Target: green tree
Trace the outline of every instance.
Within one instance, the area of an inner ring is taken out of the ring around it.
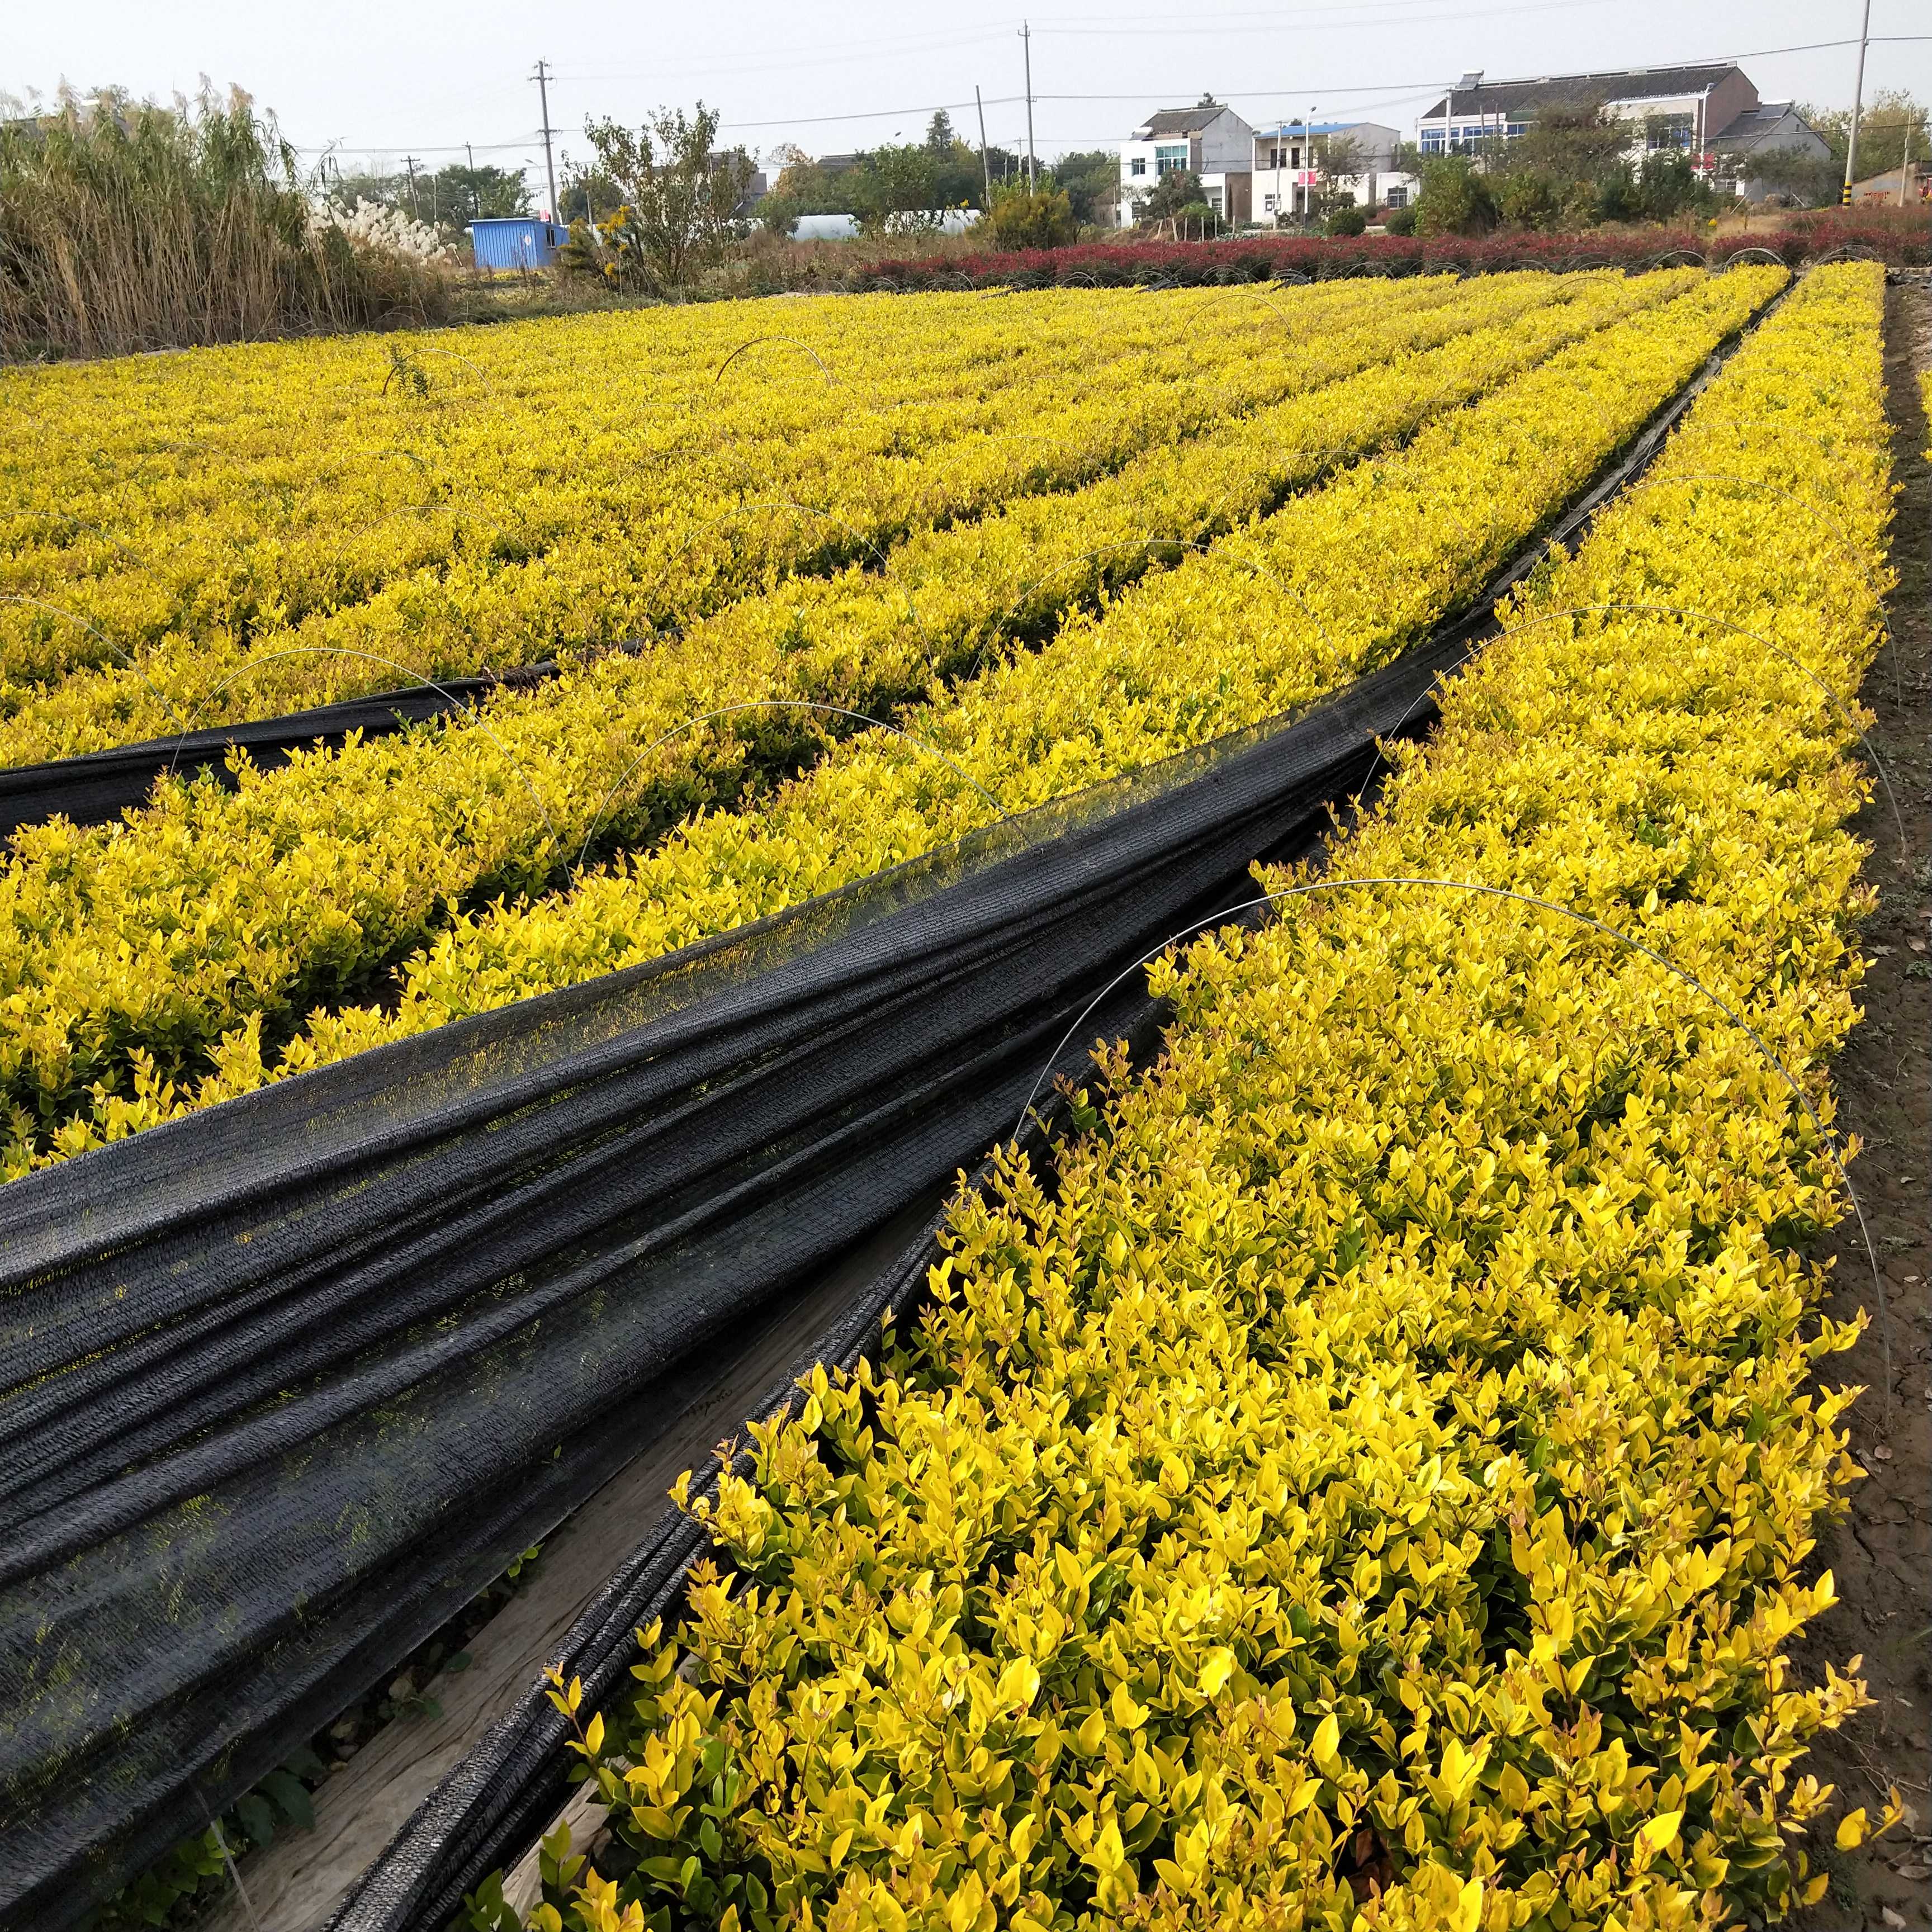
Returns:
[[[753,167],[742,149],[722,154],[713,151],[719,116],[700,102],[691,117],[682,110],[658,109],[635,133],[609,118],[590,120],[585,128],[602,172],[622,194],[622,210],[605,230],[621,278],[662,292],[688,286],[719,260],[741,231],[736,213],[748,188]]]
[[[1160,177],[1152,190],[1135,200],[1135,216],[1138,224],[1149,224],[1177,216],[1184,211],[1207,207],[1205,194],[1197,174],[1190,170],[1173,169]]]
[[[1859,119],[1856,173],[1862,179],[1899,167],[1904,158],[1909,130],[1912,154],[1922,164],[1932,160],[1928,148],[1928,110],[1909,93],[1897,88],[1880,88],[1864,105]],[[1832,172],[1836,182],[1843,182],[1852,116],[1849,108],[1825,109],[1802,103],[1797,110],[1800,116],[1826,140],[1834,165]],[[1748,172],[1753,178],[1767,178],[1755,158]]]
[[[437,171],[432,178],[435,218],[445,225],[459,226],[477,219],[509,218],[530,213],[530,200],[522,171],[506,170],[490,164],[476,167],[452,164]],[[615,196],[603,203],[602,212],[614,210]],[[567,193],[562,219],[570,220]]]
[[[939,202],[938,164],[926,145],[886,145],[862,154],[858,165],[839,181],[846,194],[848,211],[868,233],[932,230],[939,225],[942,204]]]
[[[1473,157],[1461,154],[1427,156],[1420,168],[1421,185],[1415,202],[1415,233],[1425,236],[1452,234],[1468,236],[1486,233],[1497,224],[1498,212],[1492,188]]]
[[[1077,224],[1087,226],[1111,222],[1119,198],[1120,165],[1118,156],[1108,149],[1072,152],[1062,155],[1052,164],[1048,175],[1054,186],[1065,195]]]
[[[1759,148],[1726,158],[1727,172],[1732,177],[1804,206],[1817,206],[1837,201],[1844,178],[1844,157],[1820,156],[1790,148]]]

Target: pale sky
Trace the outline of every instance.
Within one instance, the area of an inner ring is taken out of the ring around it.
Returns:
[[[1021,149],[1026,138],[1020,14],[985,16],[908,0],[728,0],[714,6],[637,4],[634,0],[332,0],[298,8],[272,0],[70,0],[64,5],[12,5],[0,55],[0,92],[116,84],[160,98],[194,89],[200,76],[246,87],[304,151],[337,142],[344,165],[460,160],[466,140],[479,161],[526,165],[542,198],[538,88],[526,76],[541,55],[555,70],[550,106],[560,153],[582,158],[586,113],[638,119],[653,105],[705,100],[722,112],[727,136],[760,154],[788,140],[816,154],[920,136],[933,108],[946,105],[964,137],[976,138],[974,87],[983,90],[988,140]],[[1408,133],[1417,111],[1468,69],[1498,80],[1555,72],[1736,58],[1766,97],[1850,104],[1862,0],[1324,0],[1270,9],[1234,1],[1197,10],[1128,0],[1105,12],[1092,0],[1048,0],[1030,17],[1035,136],[1041,156],[1116,143],[1154,107],[1188,104],[1209,90],[1256,124],[1304,115],[1378,120]],[[1865,92],[1895,86],[1932,98],[1932,19],[1924,0],[1872,0]]]

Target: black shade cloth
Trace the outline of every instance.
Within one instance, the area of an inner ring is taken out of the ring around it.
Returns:
[[[202,770],[223,770],[230,747],[245,748],[257,766],[268,770],[285,763],[293,752],[320,743],[338,747],[352,731],[376,736],[477,704],[497,688],[531,686],[556,674],[556,664],[546,663],[496,675],[452,680],[374,694],[262,720],[226,724],[29,766],[0,769],[0,836],[62,814],[77,825],[105,823],[149,801],[157,777],[171,771],[188,777]]]
[[[541,1676],[428,1797],[330,1919],[329,1932],[405,1932],[409,1927],[442,1927],[457,1913],[463,1897],[491,1871],[507,1868],[548,1826],[568,1790],[569,1726],[549,1703]],[[708,1533],[680,1513],[668,1510],[587,1606],[548,1660],[564,1677],[582,1679],[588,1709],[608,1706],[627,1686],[638,1628],[677,1612],[688,1566],[710,1548]],[[1558,542],[1568,542],[1655,458],[1673,426],[1735,349],[1740,332],[1671,400],[1548,534],[1499,572],[1473,607],[1443,625],[1410,664],[1437,679],[1464,664],[1494,625],[1494,605]],[[850,1368],[876,1340],[881,1313],[891,1308],[904,1320],[921,1300],[927,1269],[938,1259],[942,1214],[800,1360],[800,1372],[815,1363]],[[1080,1029],[1078,1041],[1127,1035],[1144,1045],[1160,1015],[1136,974],[1114,991]],[[773,1388],[752,1414],[766,1414],[792,1406],[796,1376]],[[1423,697],[1407,721],[1408,730],[1427,728],[1437,715],[1432,697]],[[704,1462],[703,1445],[692,1444],[693,1463]],[[697,1487],[716,1492],[716,1474]],[[1028,1140],[1036,1150],[1041,1138],[1030,1128]]]
[[[1292,728],[1222,744],[1028,816],[763,926],[646,967],[453,1024],[152,1131],[0,1192],[0,1648],[8,1718],[0,1738],[0,1901],[52,1923],[132,1870],[264,1773],[628,1460],[697,1352],[728,1346],[757,1310],[968,1163],[1010,1126],[1046,1054],[1092,988],[1227,892],[1250,859],[1312,824],[1426,694],[1436,665],[1418,658],[1378,675]]]
[[[1252,858],[1310,839],[1370,769],[1376,738],[1428,725],[1436,680],[1466,657],[1483,609],[1296,720],[1276,720],[1028,814],[770,920],[633,970],[450,1024],[160,1127],[0,1190],[0,1912],[7,1924],[66,1924],[271,1769],[632,1457],[704,1353],[732,1346],[762,1309],[945,1182],[1009,1131],[1048,1052],[1093,990],[1180,927],[1236,898]],[[540,1772],[488,1816],[446,1808],[443,1842],[370,1924],[405,1924],[458,1863],[494,1862],[541,1807]],[[1065,1052],[1077,1069],[1102,1014]]]

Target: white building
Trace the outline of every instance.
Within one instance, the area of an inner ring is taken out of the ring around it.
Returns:
[[[1533,80],[1486,82],[1481,71],[1470,74],[1417,122],[1417,142],[1424,155],[1470,150],[1486,140],[1520,139],[1539,112],[1555,108],[1576,110],[1600,106],[1611,118],[1634,123],[1630,154],[1637,162],[1648,152],[1673,149],[1688,154],[1696,171],[1708,177],[1735,172],[1734,158],[1753,148],[1796,148],[1822,156],[1828,148],[1786,104],[1761,104],[1755,85],[1734,64],[1718,64],[1539,77]],[[1738,176],[1738,193],[1747,191],[1748,176]]]
[[[1123,227],[1133,225],[1137,206],[1150,194],[1161,177],[1177,170],[1189,170],[1198,176],[1208,204],[1230,224],[1242,224],[1253,218],[1251,189],[1256,141],[1255,130],[1230,108],[1205,95],[1194,107],[1156,112],[1122,145],[1120,161],[1119,221]]]
[[[1412,177],[1390,172],[1400,136],[1395,128],[1372,123],[1291,122],[1256,132],[1253,161],[1254,219],[1260,222],[1306,219],[1319,208],[1324,194],[1373,208],[1394,194],[1394,206],[1405,204],[1412,189]],[[1359,156],[1359,170],[1340,176],[1330,171],[1328,160],[1346,142]]]

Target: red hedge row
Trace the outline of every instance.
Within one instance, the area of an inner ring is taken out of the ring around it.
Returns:
[[[1201,243],[1144,242],[1079,244],[1057,248],[886,260],[864,264],[841,278],[841,285],[853,290],[1064,286],[1195,285],[1451,271],[1473,274],[1522,268],[1638,268],[1688,261],[1721,264],[1742,256],[1760,260],[1773,256],[1792,266],[1840,252],[1879,259],[1893,266],[1932,264],[1932,223],[1908,210],[1904,218],[1820,216],[1761,233],[1711,235],[1708,230],[1610,230],[1567,235],[1510,231],[1480,238],[1250,236]]]

